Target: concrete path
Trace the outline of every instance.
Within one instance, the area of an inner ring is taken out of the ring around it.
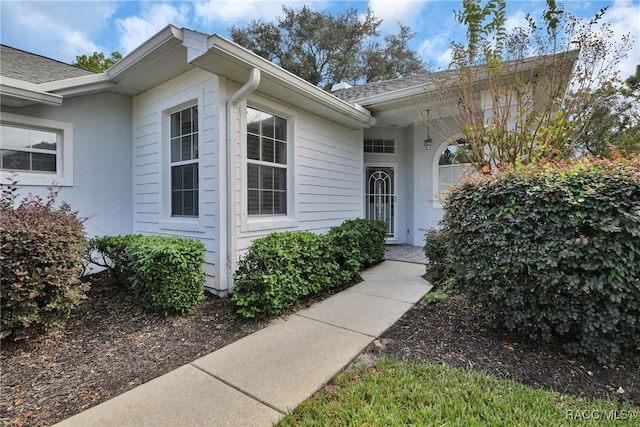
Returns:
[[[169,427],[224,426],[269,426],[309,397],[361,353],[363,349],[395,322],[430,290],[431,285],[420,277],[425,273],[424,265],[393,261],[384,262],[363,272],[361,283],[297,313],[284,320],[279,320],[259,331],[195,361],[59,423],[58,427],[121,426],[165,426]]]

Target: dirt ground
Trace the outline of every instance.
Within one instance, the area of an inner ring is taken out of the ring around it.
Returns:
[[[92,277],[92,286],[87,299],[75,311],[67,327],[42,338],[23,342],[1,344],[0,412],[3,426],[45,426],[53,424],[109,399],[226,345],[265,326],[269,319],[249,321],[237,315],[231,301],[210,296],[188,317],[164,317],[147,312],[124,290],[113,284],[107,274]],[[535,387],[543,387],[583,396],[607,396],[630,401],[640,407],[640,351],[620,360],[612,367],[604,367],[591,360],[567,357],[552,347],[534,344],[495,330],[477,319],[462,297],[454,297],[423,307],[418,304],[367,349],[359,359],[367,361],[386,356],[417,360],[429,360],[466,368],[481,369],[500,377],[514,379]],[[301,306],[313,303],[326,294],[303,302]]]

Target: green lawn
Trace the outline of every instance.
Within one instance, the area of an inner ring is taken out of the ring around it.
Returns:
[[[618,425],[625,426],[640,425],[640,409],[611,400],[587,400],[554,392],[534,389],[513,381],[501,380],[486,374],[462,370],[436,364],[403,362],[387,359],[379,361],[374,369],[359,365],[338,375],[334,383],[306,401],[280,422],[278,426],[310,425],[315,426],[406,426],[547,426]]]

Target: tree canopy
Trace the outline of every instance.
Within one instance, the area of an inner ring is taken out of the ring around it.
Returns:
[[[117,62],[122,59],[122,55],[116,51],[111,53],[111,57],[107,58],[103,52],[95,52],[91,55],[86,55],[76,56],[76,61],[72,65],[91,71],[98,73],[102,73],[112,66]]]
[[[229,30],[233,41],[306,80],[325,89],[329,89],[333,84],[344,81],[353,84],[392,79],[425,72],[426,68],[418,54],[409,47],[409,42],[416,34],[401,24],[399,33],[387,35],[380,41],[379,36],[379,28],[382,21],[376,18],[370,8],[360,17],[355,7],[337,15],[314,11],[305,5],[300,11],[283,5],[283,16],[277,18],[276,22],[254,21],[243,27],[232,26]]]

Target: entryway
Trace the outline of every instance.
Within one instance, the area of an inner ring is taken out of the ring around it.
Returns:
[[[384,221],[387,225],[387,241],[396,240],[396,229],[395,206],[396,199],[395,178],[395,166],[372,166],[365,166],[366,174],[366,183],[365,206],[366,218]]]

